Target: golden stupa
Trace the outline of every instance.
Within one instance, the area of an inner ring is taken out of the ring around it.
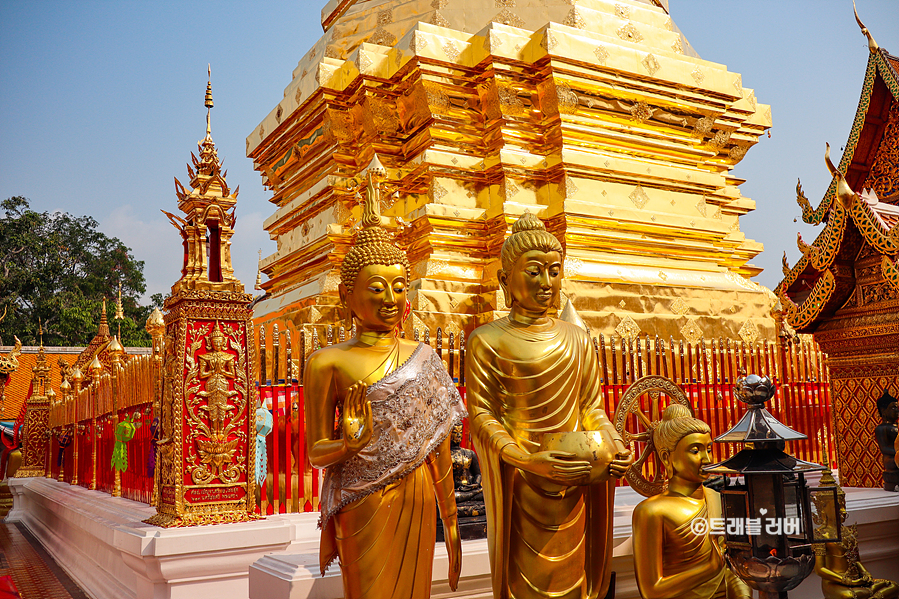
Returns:
[[[412,327],[468,332],[506,310],[496,279],[501,245],[511,223],[527,210],[538,215],[566,246],[564,293],[593,331],[629,337],[644,333],[694,341],[700,338],[773,338],[772,293],[748,279],[760,270],[748,263],[763,247],[740,233],[739,217],[755,208],[729,172],[771,124],[771,111],[723,65],[700,59],[673,23],[665,0],[331,0],[322,11],[323,35],[300,61],[282,99],[247,138],[247,153],[273,193],[274,213],[264,223],[278,250],[260,261],[266,295],[255,305],[255,322],[279,321],[297,326],[341,323],[337,294],[339,264],[359,225],[361,204],[345,183],[378,156],[387,169],[391,194],[382,199],[382,214],[390,220],[413,265]]]

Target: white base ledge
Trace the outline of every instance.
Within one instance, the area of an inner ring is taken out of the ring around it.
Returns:
[[[250,567],[250,599],[336,599],[344,597],[339,567],[334,565],[321,577],[318,564],[318,530],[310,529],[313,536],[297,540],[297,544],[287,552],[266,555]],[[863,563],[875,577],[899,579],[899,493],[891,493],[877,489],[846,488],[849,523],[858,523],[860,551]],[[470,599],[492,599],[489,562],[486,540],[463,541],[462,570],[459,587],[455,593],[449,589],[447,577],[448,560],[445,548],[441,543],[436,548],[431,599],[465,598]],[[640,595],[635,581],[631,538],[631,517],[634,506],[644,499],[631,489],[618,488],[615,497],[614,545],[612,570],[616,572],[616,599],[639,599]],[[821,599],[821,580],[813,573],[796,589],[789,593],[791,599]],[[309,549],[299,550],[301,545]]]
[[[184,528],[164,529],[141,523],[156,511],[147,505],[43,478],[9,480],[15,504],[7,520],[22,522],[78,584],[94,599],[197,599],[201,597],[233,599],[338,599],[344,595],[339,567],[334,566],[322,577],[318,569],[318,513],[273,516],[256,522]],[[846,488],[849,521],[858,523],[861,558],[868,569],[875,577],[899,579],[899,494],[881,490]],[[436,546],[432,595],[434,599],[462,598],[483,599],[492,598],[486,540],[463,541],[462,572],[458,591],[450,591],[447,580],[448,559],[443,544]],[[616,490],[613,569],[617,574],[616,599],[639,598],[633,571],[631,536],[631,512],[642,498],[630,489]],[[818,599],[821,595],[820,581],[814,574],[790,594],[791,599]]]

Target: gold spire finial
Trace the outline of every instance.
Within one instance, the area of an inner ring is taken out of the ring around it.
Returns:
[[[357,235],[353,246],[345,257],[340,272],[341,281],[348,292],[352,292],[356,276],[364,266],[375,264],[387,265],[402,264],[408,276],[411,271],[406,254],[396,245],[391,237],[381,224],[380,205],[381,182],[386,178],[387,172],[376,154],[364,172],[364,177],[367,181],[361,221],[362,228]],[[358,186],[362,177],[356,176],[352,181]]]
[[[101,309],[101,317],[100,324],[98,330],[98,335],[103,338],[108,338],[110,334],[107,317],[106,306],[106,297],[104,296],[102,300]]]
[[[257,275],[255,285],[255,290],[261,290],[262,288],[261,269],[261,265],[262,253],[261,248],[258,250],[259,254],[259,261],[257,264]]]
[[[43,347],[43,338],[42,321],[40,315],[39,318],[39,329],[40,347]]]
[[[208,64],[208,80],[204,104],[207,109],[207,137],[211,137],[211,109],[214,107],[211,84],[211,64]]]
[[[866,26],[861,21],[858,14],[856,5],[854,0],[853,1],[853,7],[856,20],[862,32],[866,37],[868,41],[869,50],[873,52],[874,51],[879,49],[879,47],[872,35]]]
[[[116,302],[116,309],[114,317],[115,320],[123,320],[124,318],[122,299],[122,285],[120,280],[118,287],[118,294]]]

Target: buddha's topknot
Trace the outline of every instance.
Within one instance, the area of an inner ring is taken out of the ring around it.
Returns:
[[[503,244],[501,254],[502,267],[505,272],[510,272],[518,258],[527,251],[536,250],[547,252],[556,251],[563,255],[563,248],[558,239],[547,231],[543,222],[535,215],[526,211],[513,225],[512,234]]]
[[[375,265],[391,266],[397,264],[403,265],[408,279],[411,269],[406,254],[393,242],[389,234],[380,226],[380,216],[378,212],[379,198],[370,196],[377,193],[377,186],[370,181],[368,197],[364,203],[363,208],[362,229],[357,235],[353,246],[344,258],[340,271],[341,281],[348,291],[352,292],[356,278],[361,270],[366,266]]]
[[[699,433],[710,433],[710,428],[708,424],[694,417],[691,411],[687,406],[680,404],[672,404],[665,409],[662,416],[662,420],[654,430],[652,434],[656,451],[660,454],[664,451],[672,452],[681,439],[690,434]]]

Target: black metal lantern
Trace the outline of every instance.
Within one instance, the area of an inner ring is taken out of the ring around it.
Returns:
[[[775,386],[767,377],[750,375],[737,381],[734,390],[734,397],[748,405],[748,411],[733,428],[716,438],[716,442],[745,443],[744,448],[726,461],[703,468],[706,472],[728,475],[722,494],[724,530],[727,547],[726,558],[733,571],[750,586],[759,591],[761,599],[787,598],[787,592],[800,584],[814,569],[815,560],[811,548],[812,543],[840,541],[836,486],[808,488],[804,473],[824,470],[823,466],[797,459],[784,452],[786,441],[805,439],[805,435],[782,424],[765,409],[765,402],[774,396]],[[836,522],[835,529],[827,524]]]

